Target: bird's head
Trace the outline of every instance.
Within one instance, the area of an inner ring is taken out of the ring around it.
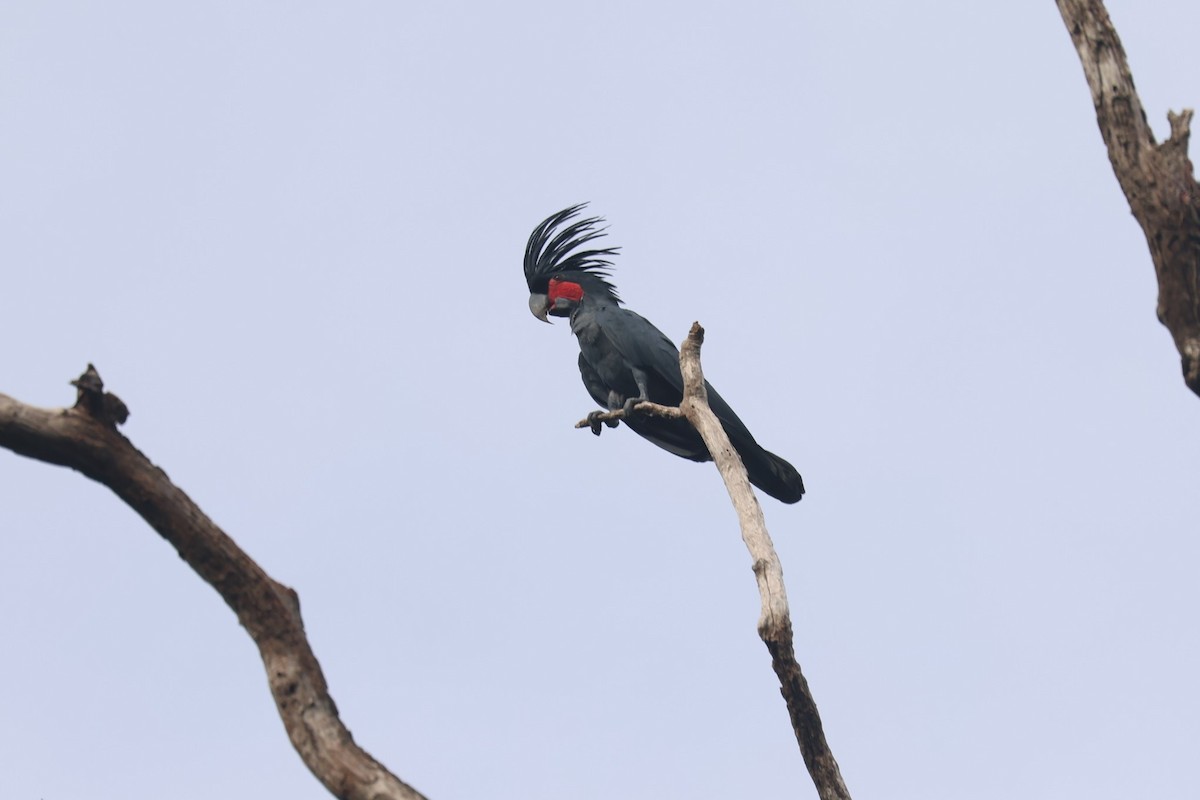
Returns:
[[[531,234],[525,253],[524,270],[530,294],[529,307],[534,316],[547,323],[549,316],[569,316],[586,295],[602,296],[619,303],[615,289],[607,279],[612,262],[607,258],[616,254],[618,248],[579,250],[582,245],[604,235],[604,229],[597,227],[603,222],[602,218],[594,217],[571,222],[587,204],[579,204],[563,210],[543,221]]]

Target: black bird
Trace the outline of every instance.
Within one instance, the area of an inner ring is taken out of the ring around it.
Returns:
[[[686,420],[655,417],[631,410],[640,400],[675,406],[682,401],[683,383],[677,347],[649,321],[622,306],[615,289],[608,279],[617,248],[579,249],[603,235],[602,217],[576,219],[586,204],[579,204],[558,212],[541,223],[532,233],[525,250],[524,269],[530,294],[530,311],[542,321],[549,322],[548,316],[567,317],[581,349],[578,363],[584,384],[594,400],[606,410],[625,409],[625,423],[638,434],[670,452],[695,461],[712,460],[702,438]],[[799,502],[804,492],[801,476],[791,464],[761,447],[732,409],[706,381],[709,403],[748,469],[750,481],[761,490],[785,503]],[[593,432],[601,432],[593,413]]]

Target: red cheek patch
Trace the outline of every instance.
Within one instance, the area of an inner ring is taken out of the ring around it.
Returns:
[[[567,281],[556,279],[549,280],[548,295],[549,305],[553,305],[557,299],[561,298],[577,302],[581,300],[583,296],[583,292],[582,288],[579,284]]]

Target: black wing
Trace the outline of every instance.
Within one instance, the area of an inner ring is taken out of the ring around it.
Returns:
[[[664,405],[679,405],[683,395],[683,382],[677,347],[648,320],[629,310],[613,308],[606,315],[605,323],[598,328],[613,350],[621,355],[628,364],[647,374],[649,399]],[[761,447],[746,426],[719,393],[706,381],[709,405],[719,420],[746,466],[751,482],[768,494],[786,503],[799,502],[804,492],[803,482],[799,473],[790,463]],[[711,457],[699,434],[687,421],[635,415],[624,421],[632,430],[666,450],[682,457],[697,461],[708,461]],[[607,398],[602,399],[589,385],[589,392],[603,406],[608,407]],[[588,365],[598,387],[605,386],[601,376]],[[580,356],[581,372],[586,361]]]

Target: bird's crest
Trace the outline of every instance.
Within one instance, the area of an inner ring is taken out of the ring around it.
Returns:
[[[605,221],[600,217],[583,218],[568,225],[587,204],[581,203],[565,209],[547,218],[532,232],[525,251],[524,268],[529,290],[534,293],[546,293],[550,277],[563,273],[578,272],[593,276],[608,292],[614,300],[618,300],[615,288],[607,279],[612,263],[609,258],[617,253],[619,248],[578,250],[581,246],[605,235],[605,228],[598,227]]]

